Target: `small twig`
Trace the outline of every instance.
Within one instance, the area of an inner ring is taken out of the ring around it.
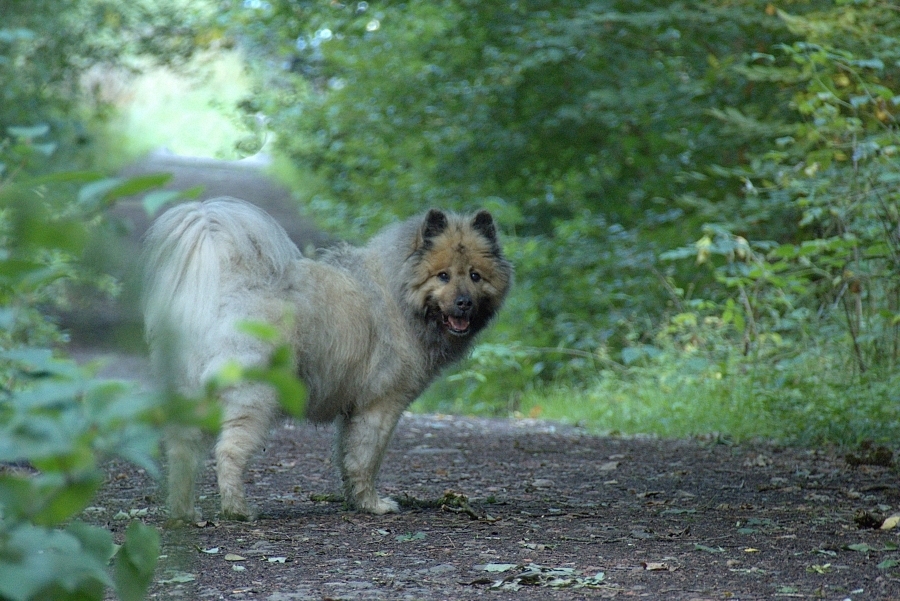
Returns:
[[[842,298],[841,303],[844,309],[849,331],[850,331],[852,341],[854,350],[858,363],[861,375],[866,372],[866,367],[858,339],[858,334],[857,329],[854,324],[846,298],[846,294]]]

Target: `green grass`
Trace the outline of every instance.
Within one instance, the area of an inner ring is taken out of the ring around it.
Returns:
[[[508,373],[498,375],[494,384],[490,373],[475,387],[471,381],[440,382],[413,406],[415,411],[482,415],[532,417],[576,424],[599,434],[644,434],[673,438],[713,434],[738,441],[761,438],[805,445],[830,443],[854,446],[865,440],[891,444],[900,437],[900,375],[887,370],[848,380],[840,378],[849,370],[829,364],[827,357],[810,355],[789,361],[772,362],[754,361],[741,356],[714,363],[701,358],[667,354],[640,366],[602,371],[583,384],[536,384],[525,381],[513,384]]]
[[[750,396],[747,382],[733,383],[712,379],[680,381],[646,375],[630,378],[613,376],[600,379],[596,384],[584,390],[564,386],[530,391],[522,398],[519,413],[526,415],[578,424],[602,433],[651,434],[666,437],[680,437],[703,434],[717,433],[740,439],[750,438],[774,430],[771,415],[756,403],[746,401]]]

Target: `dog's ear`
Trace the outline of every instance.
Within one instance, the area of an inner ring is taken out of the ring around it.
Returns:
[[[478,232],[490,241],[496,244],[497,240],[496,230],[493,219],[490,213],[485,210],[480,210],[474,217],[472,223],[473,229]]]
[[[446,214],[439,210],[431,208],[425,217],[422,227],[422,240],[426,241],[442,233],[447,227],[449,222]]]

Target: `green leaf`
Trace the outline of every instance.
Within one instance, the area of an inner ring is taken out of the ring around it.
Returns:
[[[149,216],[153,216],[165,205],[181,197],[181,191],[161,190],[146,194],[143,200],[143,206],[145,213]]]
[[[24,183],[30,187],[59,183],[89,183],[105,178],[103,173],[91,171],[63,171],[55,173],[37,177],[28,180]]]
[[[105,567],[113,550],[112,537],[108,531],[83,524],[72,525],[66,530],[54,530],[27,524],[20,524],[12,527],[4,541],[4,560],[0,562],[0,598],[16,601],[32,601],[36,599],[71,600],[103,599],[104,587],[113,585]]]
[[[56,150],[58,146],[57,144],[52,142],[40,144],[32,144],[31,148],[45,156],[51,156]]]
[[[894,183],[900,181],[900,172],[882,172],[877,175],[878,181],[884,183]]]
[[[794,258],[798,256],[799,252],[798,247],[792,244],[783,244],[778,247],[771,252],[770,255],[773,258]]]
[[[32,139],[46,135],[50,129],[49,125],[45,124],[40,124],[33,126],[13,126],[7,127],[7,131],[10,136],[22,139]]]
[[[276,343],[281,340],[282,336],[278,328],[271,324],[265,322],[255,321],[243,321],[237,324],[238,330],[253,336],[265,342]]]
[[[106,195],[105,200],[110,201],[118,198],[135,195],[166,184],[173,177],[168,173],[156,173],[129,178],[117,186],[111,189]]]
[[[48,208],[39,202],[28,202],[15,205],[15,209],[12,213],[12,220],[14,236],[20,248],[39,249],[57,249],[74,254],[79,253],[87,239],[87,231],[84,223],[71,220],[63,220],[52,214]]]
[[[10,474],[2,474],[0,478],[0,506],[5,519],[12,520],[18,520],[29,514],[33,505],[37,500],[37,492],[30,476],[21,476]]]
[[[306,387],[293,371],[287,371],[276,369],[251,369],[246,372],[248,378],[272,385],[276,390],[281,406],[288,414],[298,418],[304,415],[307,396]]]
[[[160,534],[153,528],[136,521],[130,524],[126,531],[125,541],[116,556],[115,569],[115,581],[116,591],[121,601],[140,601],[144,596],[152,580],[160,549]]]
[[[858,543],[856,544],[850,544],[845,546],[846,549],[864,553],[867,553],[878,550],[865,543]]]
[[[405,542],[409,542],[423,540],[426,538],[426,534],[423,532],[417,532],[415,533],[409,533],[395,536],[395,540],[402,543]]]
[[[56,491],[49,494],[43,504],[32,518],[35,524],[51,526],[59,524],[81,511],[90,504],[95,494],[103,482],[103,474],[97,470],[92,470],[76,475],[66,475],[65,486],[59,486]]]
[[[98,181],[94,181],[82,187],[77,196],[78,203],[90,209],[97,208],[105,197],[109,192],[122,184],[123,178],[107,178]]]
[[[886,559],[875,566],[879,569],[884,570],[892,568],[900,565],[900,560],[894,559]]]
[[[105,560],[111,559],[115,552],[115,546],[112,540],[111,533],[104,529],[88,525],[82,522],[74,522],[64,530],[75,537],[80,541],[83,548],[88,555]]]
[[[83,187],[78,193],[78,201],[85,209],[94,210],[104,207],[119,198],[138,194],[159,186],[163,185],[171,179],[171,175],[166,173],[139,176],[127,179],[119,178],[110,178],[93,182]]]

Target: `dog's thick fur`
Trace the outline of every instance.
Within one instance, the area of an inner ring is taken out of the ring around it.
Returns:
[[[361,248],[346,246],[327,252],[320,261],[304,258],[275,220],[254,205],[235,199],[224,198],[178,205],[159,217],[145,236],[144,324],[157,377],[170,381],[182,393],[194,394],[229,360],[248,366],[266,363],[271,348],[234,327],[239,321],[254,320],[280,324],[297,357],[297,369],[308,388],[307,418],[315,422],[336,421],[335,459],[343,481],[346,500],[360,510],[380,514],[398,510],[396,501],[376,495],[375,479],[391,436],[403,411],[444,368],[466,354],[476,333],[486,326],[501,305],[512,281],[512,268],[501,252],[492,218],[485,210],[467,217],[431,209],[426,215],[391,226]],[[223,423],[214,451],[223,517],[251,520],[254,516],[244,497],[243,474],[252,454],[262,446],[278,407],[274,392],[263,384],[242,384],[222,394]],[[167,434],[170,517],[177,520],[195,520],[194,484],[205,447],[200,432],[181,427]]]

